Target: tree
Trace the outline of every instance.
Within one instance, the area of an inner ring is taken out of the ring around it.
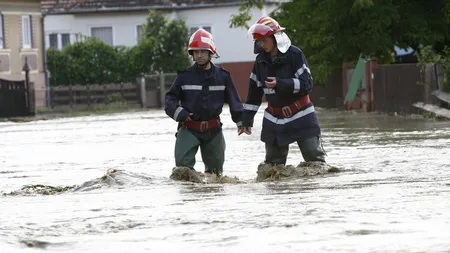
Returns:
[[[147,20],[147,22],[144,26],[144,37],[143,44],[152,45],[154,46],[153,50],[154,57],[152,60],[152,70],[160,72],[175,72],[187,68],[190,64],[189,56],[187,52],[187,47],[189,36],[189,31],[184,21],[182,20],[176,20],[168,21],[161,13],[154,11],[150,11]]]
[[[262,9],[264,4],[266,4],[267,0],[240,0],[244,3],[240,6],[239,11],[239,13],[235,15],[235,14],[232,15],[230,21],[230,28],[237,27],[245,27],[247,30],[249,27],[247,23],[247,22],[251,20],[252,16],[249,13],[251,9],[255,7],[259,9]],[[374,5],[373,0],[353,0],[353,7],[355,8],[359,8],[368,7]]]
[[[62,51],[63,55],[69,59],[68,69],[71,84],[104,84],[113,83],[117,80],[118,56],[118,51],[114,48],[95,38],[88,38],[83,42],[78,42],[65,47]]]
[[[122,46],[112,47],[95,38],[86,37],[83,41],[74,43],[65,47],[63,50],[51,49],[47,50],[48,64],[51,75],[51,85],[82,84],[80,85],[128,82],[134,82],[136,78],[146,74],[151,74],[157,72],[164,72],[168,73],[187,68],[190,64],[189,56],[187,52],[187,45],[189,37],[189,32],[183,20],[178,20],[168,21],[162,14],[151,11],[144,26],[144,39],[137,45],[132,47]]]
[[[449,36],[449,4],[444,0],[429,1],[425,0],[382,0],[374,2],[373,0],[295,0],[282,4],[280,8],[271,14],[281,25],[287,28],[287,32],[293,43],[301,48],[305,53],[310,64],[316,80],[323,81],[345,61],[356,61],[361,53],[367,57],[375,57],[381,62],[391,62],[395,44],[405,49],[409,46],[415,49],[421,44],[434,44],[445,41]],[[245,4],[240,9],[240,14],[233,17],[230,22],[230,27],[245,26],[242,22],[246,18],[240,18],[241,13],[245,17],[248,8],[259,7],[258,4],[266,2],[262,0],[245,0]]]

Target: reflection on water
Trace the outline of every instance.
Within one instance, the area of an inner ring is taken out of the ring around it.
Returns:
[[[188,252],[336,252],[448,252],[450,225],[450,166],[450,122],[424,121],[420,118],[357,114],[320,110],[318,114],[323,130],[323,139],[328,163],[345,169],[341,172],[301,178],[284,182],[255,183],[257,165],[264,159],[264,146],[259,139],[262,111],[256,116],[253,136],[238,136],[226,108],[223,117],[227,147],[224,174],[246,180],[245,184],[196,184],[169,180],[174,163],[173,158],[176,124],[160,110],[104,116],[63,119],[17,124],[0,122],[0,193],[8,193],[19,190],[26,185],[42,185],[62,188],[87,183],[88,191],[68,191],[54,195],[24,194],[0,196],[0,252],[21,252],[27,249],[44,249],[48,251],[89,252],[131,252],[157,252],[173,250]],[[288,156],[288,163],[296,165],[301,161],[301,152],[293,145]],[[110,168],[122,170],[127,176],[99,181]],[[203,171],[203,163],[198,155],[198,170]]]

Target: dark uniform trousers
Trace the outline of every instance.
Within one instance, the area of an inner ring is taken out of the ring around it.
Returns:
[[[195,157],[200,146],[200,148],[202,159],[205,165],[205,173],[213,173],[217,175],[222,175],[225,158],[225,153],[226,145],[222,130],[219,130],[212,139],[202,140],[197,138],[191,131],[184,127],[181,127],[178,131],[175,146],[175,160],[176,166],[188,167],[193,169],[197,159]]]
[[[321,142],[319,136],[309,138],[301,141],[297,141],[297,144],[302,154],[304,160],[308,162],[309,161],[316,161],[325,162],[325,153],[322,147]],[[289,151],[289,145],[280,146],[275,143],[273,144],[266,143],[265,146],[266,152],[265,163],[270,164],[281,164],[285,165],[287,160],[287,156]]]

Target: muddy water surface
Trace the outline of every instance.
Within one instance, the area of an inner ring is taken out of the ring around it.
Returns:
[[[44,249],[48,251],[89,252],[187,252],[387,252],[450,252],[450,123],[427,121],[418,118],[341,113],[322,110],[318,113],[323,130],[323,139],[328,163],[344,168],[343,172],[280,182],[254,183],[257,166],[264,158],[264,146],[259,140],[262,111],[257,114],[254,136],[237,136],[226,108],[223,118],[227,144],[225,174],[249,181],[244,184],[211,184],[205,185],[176,182],[169,179],[173,165],[174,132],[177,125],[161,111],[156,111],[42,121],[26,123],[0,123],[0,193],[7,194],[0,196],[0,252],[26,252]],[[32,194],[6,195],[27,185],[47,185],[61,187],[77,186],[100,179],[110,167],[128,172],[116,182],[82,191],[68,191],[52,195]],[[295,165],[302,160],[298,147],[292,146],[287,162]],[[202,158],[198,154],[198,170],[203,170]]]

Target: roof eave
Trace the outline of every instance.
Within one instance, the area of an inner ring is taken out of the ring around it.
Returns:
[[[198,9],[219,7],[229,7],[238,6],[242,5],[242,2],[232,2],[230,3],[224,3],[204,4],[182,5],[175,5],[171,6],[167,5],[140,6],[120,7],[114,7],[92,8],[84,8],[76,9],[78,8],[71,9],[65,10],[67,9],[53,9],[51,13],[48,13],[48,15],[54,15],[73,14],[96,13],[119,12],[129,12],[155,10],[175,10]]]

